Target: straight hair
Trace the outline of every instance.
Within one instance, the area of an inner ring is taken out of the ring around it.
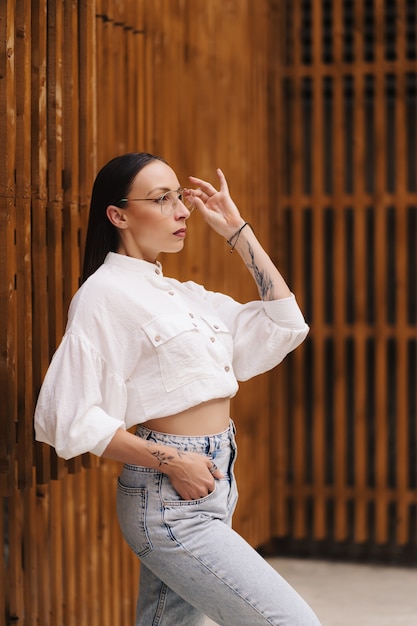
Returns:
[[[82,284],[103,264],[108,252],[114,252],[118,249],[119,239],[117,229],[109,220],[106,212],[109,205],[114,205],[122,208],[121,199],[127,197],[135,177],[146,165],[155,160],[166,162],[163,158],[146,152],[127,153],[114,158],[105,165],[99,171],[93,184],[85,246],[82,277]]]

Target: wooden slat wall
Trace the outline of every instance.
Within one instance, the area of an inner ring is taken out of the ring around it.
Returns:
[[[128,0],[8,0],[0,4],[0,427],[0,494],[2,498],[0,568],[0,626],[16,621],[24,625],[128,626],[133,620],[139,565],[120,536],[115,513],[115,480],[119,467],[89,455],[64,463],[46,446],[33,443],[33,407],[41,381],[64,328],[68,303],[78,285],[92,182],[97,169],[116,154],[136,149],[162,154],[172,165],[185,185],[190,173],[216,181],[215,169],[222,166],[241,211],[280,264],[310,322],[311,337],[274,373],[243,384],[232,409],[238,427],[240,500],[234,526],[255,546],[274,538],[391,543],[394,547],[415,544],[416,520],[416,296],[417,261],[415,0],[322,2],[267,0]],[[181,279],[191,278],[246,301],[257,294],[238,258],[193,214],[184,253],[163,258],[165,271]]]
[[[82,471],[80,458],[65,465],[45,446],[36,445],[34,454],[32,418],[34,399],[55,347],[62,336],[69,299],[77,288],[82,257],[79,242],[83,240],[91,185],[97,166],[96,66],[95,41],[96,27],[95,4],[85,1],[16,0],[0,4],[1,109],[0,224],[2,277],[0,290],[1,346],[0,412],[2,429],[0,448],[0,486],[2,498],[0,572],[0,625],[17,621],[23,624],[131,624],[137,578],[138,566],[121,540],[114,512],[114,465],[108,464],[98,470],[90,458],[84,460],[94,469]],[[116,593],[103,603],[103,582]],[[125,562],[123,573],[116,565]],[[103,571],[110,578],[102,582]],[[32,470],[36,460],[36,476]]]
[[[281,34],[281,44],[272,43],[271,56],[277,61],[273,73],[276,118],[273,162],[279,163],[279,176],[271,181],[271,197],[277,197],[277,221],[281,235],[276,238],[276,249],[285,238],[287,271],[312,328],[308,341],[275,374],[281,394],[272,397],[278,417],[275,427],[275,497],[273,535],[306,547],[313,542],[346,545],[393,546],[416,554],[417,504],[416,363],[417,334],[416,291],[417,142],[416,135],[417,103],[416,2],[405,0],[380,1],[311,2],[298,0],[272,3],[277,11],[276,28]],[[284,393],[291,383],[290,396]]]
[[[215,180],[215,168],[224,167],[234,196],[267,245],[268,222],[266,174],[267,132],[266,11],[250,2],[241,3],[132,0],[122,3],[105,0],[8,0],[0,5],[0,109],[1,165],[0,170],[1,308],[0,395],[7,402],[1,406],[0,479],[3,512],[0,528],[5,548],[0,553],[0,626],[15,621],[27,625],[132,624],[139,571],[138,564],[120,535],[115,514],[115,479],[119,466],[87,456],[64,463],[46,446],[33,443],[32,417],[35,398],[51,357],[63,333],[69,300],[78,286],[92,180],[98,168],[115,155],[128,150],[150,150],[162,154],[174,165],[184,183],[191,172]],[[235,523],[251,542],[259,545],[270,537],[268,457],[268,379],[245,384],[234,409],[240,433],[240,459],[241,503]],[[257,294],[237,258],[195,218],[192,235],[181,259],[165,258],[167,271],[184,278],[188,276],[247,300]],[[250,464],[257,472],[244,470]]]

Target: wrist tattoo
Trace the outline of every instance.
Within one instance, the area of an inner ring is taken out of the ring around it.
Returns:
[[[253,249],[251,247],[248,243],[248,248],[249,254],[251,258],[251,262],[247,263],[247,267],[252,270],[258,289],[260,295],[262,300],[273,300],[273,291],[274,287],[273,282],[268,273],[259,269],[255,262]]]

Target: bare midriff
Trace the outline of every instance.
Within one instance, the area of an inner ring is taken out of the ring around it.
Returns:
[[[222,398],[205,402],[181,412],[173,415],[150,420],[141,424],[142,426],[155,431],[177,435],[194,436],[210,435],[223,432],[229,427],[230,411],[230,398]]]

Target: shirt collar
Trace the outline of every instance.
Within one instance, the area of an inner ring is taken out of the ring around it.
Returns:
[[[113,252],[109,252],[104,260],[104,264],[118,268],[134,272],[144,277],[156,277],[154,275],[163,276],[162,264],[158,261],[152,263],[144,260],[131,257],[126,255]]]

